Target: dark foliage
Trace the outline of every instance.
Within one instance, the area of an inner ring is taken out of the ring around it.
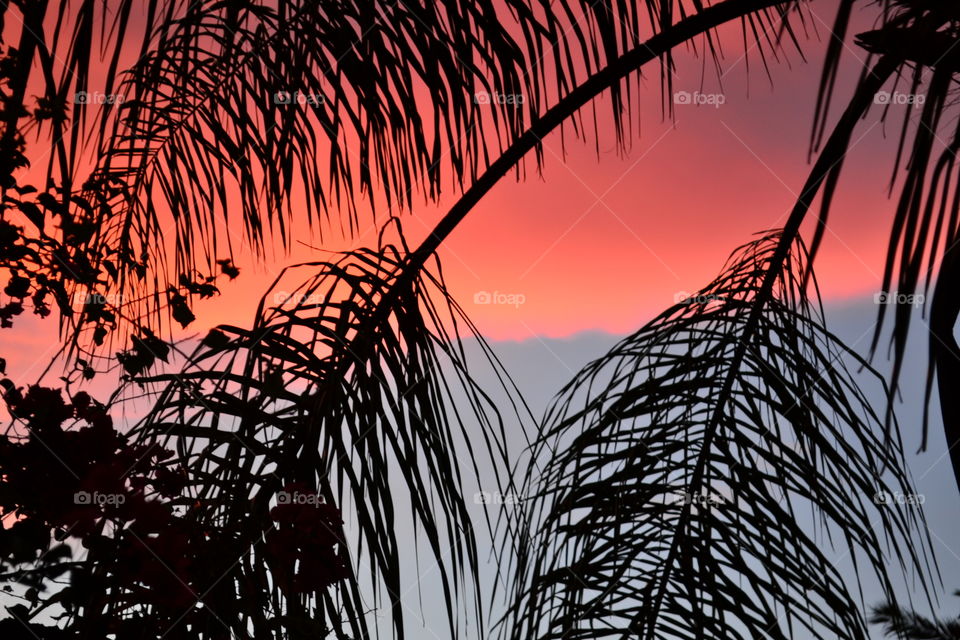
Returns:
[[[907,640],[957,640],[960,636],[960,618],[944,621],[928,618],[908,609],[899,607],[891,602],[873,608],[871,623],[882,626],[887,636]],[[960,595],[959,591],[954,595]]]
[[[798,633],[815,637],[867,638],[859,605],[821,541],[841,540],[841,549],[865,558],[864,564],[893,598],[891,567],[927,569],[923,520],[916,506],[888,504],[876,496],[912,495],[897,433],[888,434],[845,367],[867,365],[825,330],[817,300],[809,298],[801,279],[806,267],[803,247],[794,247],[785,265],[775,260],[780,235],[770,234],[741,249],[717,281],[667,311],[586,368],[568,384],[548,414],[535,446],[525,488],[525,518],[519,524],[519,552],[510,612],[502,626],[505,638],[793,638]],[[772,268],[777,279],[771,297],[764,298],[763,283]],[[751,332],[747,319],[758,305],[762,310],[757,330]],[[802,512],[809,512],[810,525],[802,524]],[[881,550],[891,548],[893,563]]]

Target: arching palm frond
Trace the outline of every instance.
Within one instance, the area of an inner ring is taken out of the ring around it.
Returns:
[[[405,613],[416,613],[407,601],[415,575],[406,575],[403,565],[425,548],[434,580],[442,587],[452,637],[458,637],[465,622],[459,612],[477,616],[478,556],[476,531],[463,496],[463,480],[483,471],[486,483],[509,491],[504,429],[497,407],[473,381],[459,344],[458,329],[465,321],[437,278],[424,271],[398,292],[388,314],[377,315],[379,301],[407,251],[403,246],[384,245],[380,250],[358,250],[331,261],[302,265],[312,276],[293,291],[265,295],[253,329],[223,326],[211,333],[180,373],[142,380],[165,385],[151,413],[135,432],[139,443],[166,442],[176,446],[178,462],[189,470],[194,493],[212,530],[240,533],[250,548],[223,580],[226,596],[208,604],[243,637],[251,627],[257,638],[286,637],[274,627],[282,615],[311,619],[334,628],[338,637],[367,638],[372,633],[367,615],[376,608],[403,638]],[[351,577],[333,590],[291,594],[278,587],[278,577],[265,569],[264,531],[270,528],[270,508],[279,490],[293,482],[313,488],[345,515]]]
[[[926,568],[928,542],[920,533],[924,520],[918,508],[885,497],[912,495],[897,432],[888,433],[846,367],[866,364],[826,330],[818,301],[807,296],[803,280],[806,256],[799,242],[783,266],[775,259],[780,233],[770,233],[741,249],[717,280],[686,301],[671,308],[580,372],[565,388],[545,418],[525,488],[525,518],[510,609],[502,624],[504,638],[774,638],[813,637],[866,638],[866,621],[837,562],[849,553],[859,568],[874,575],[892,599],[893,568]],[[772,295],[765,297],[761,289],[771,269],[777,273]],[[763,305],[756,330],[746,330],[756,305]]]
[[[396,212],[411,205],[416,195],[436,200],[442,187],[464,188],[554,104],[657,34],[712,8],[695,1],[599,3],[582,0],[502,0],[381,3],[309,0],[173,3],[141,59],[128,71],[119,90],[128,99],[100,125],[98,168],[87,186],[109,201],[91,213],[100,230],[93,241],[116,251],[122,280],[130,269],[143,273],[148,262],[175,279],[198,268],[215,269],[215,261],[243,239],[259,250],[271,231],[287,241],[297,213],[317,222],[334,210],[333,223],[350,232],[359,225],[356,203],[361,195]],[[766,55],[780,43],[772,34],[792,29],[785,19],[796,0],[738,0],[718,4],[727,21],[741,21],[753,55]],[[617,139],[626,143],[636,95],[622,76],[608,87]],[[716,44],[715,25],[690,35],[689,43],[714,55]],[[669,91],[672,47],[658,51],[662,81]],[[562,119],[580,134],[584,126],[577,114],[586,102]],[[176,241],[172,254],[158,239],[172,227]],[[521,158],[514,158],[510,167],[519,169]]]
[[[893,316],[890,349],[893,355],[892,388],[896,389],[905,359],[913,309],[934,294],[929,301],[929,363],[927,385],[927,409],[936,379],[947,441],[957,482],[960,487],[960,406],[954,390],[960,381],[960,349],[953,335],[960,312],[960,299],[955,295],[960,278],[957,244],[960,238],[960,177],[955,160],[960,146],[958,95],[960,67],[960,12],[955,3],[931,3],[914,0],[877,1],[877,29],[857,35],[856,43],[871,55],[880,55],[899,62],[895,80],[887,88],[886,97],[900,96],[900,100],[886,100],[879,118],[902,117],[890,188],[902,179],[893,220],[881,288],[888,300],[902,303],[880,306],[872,348],[877,349],[888,313]],[[836,42],[829,50],[818,102],[813,139],[815,147],[823,133],[844,38],[855,0],[843,0],[835,28]],[[839,161],[831,171],[819,216],[817,235],[811,244],[814,255],[825,230],[832,196],[844,165]],[[928,416],[925,411],[921,449],[926,449]]]

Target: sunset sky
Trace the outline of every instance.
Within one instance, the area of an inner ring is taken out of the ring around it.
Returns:
[[[622,335],[636,329],[684,292],[695,291],[716,276],[728,255],[755,233],[782,225],[809,171],[807,151],[824,41],[835,7],[828,1],[813,4],[805,48],[806,61],[793,49],[781,61],[771,61],[771,79],[766,75],[755,47],[744,53],[739,26],[727,30],[720,77],[689,52],[678,53],[675,92],[701,93],[723,104],[677,105],[672,119],[662,112],[658,67],[650,66],[641,82],[640,106],[625,154],[618,153],[604,100],[599,101],[599,157],[592,139],[580,142],[567,129],[564,149],[558,132],[545,139],[543,176],[530,163],[525,181],[505,180],[476,207],[441,248],[440,255],[450,290],[488,339],[522,340],[533,336],[562,337],[593,329]],[[893,205],[885,195],[892,169],[897,124],[881,126],[877,107],[857,132],[816,269],[827,301],[870,295],[878,289]],[[346,239],[328,231],[321,239],[300,222],[289,253],[276,245],[264,260],[255,260],[242,248],[235,258],[243,273],[235,282],[223,282],[221,297],[196,303],[197,320],[184,334],[189,335],[220,323],[249,324],[259,298],[283,266],[325,256],[314,247],[332,251],[374,244],[384,217],[374,220],[361,210],[361,234]],[[458,196],[449,188],[439,204],[421,203],[401,216],[409,242],[416,245]],[[17,324],[38,326],[18,340],[28,362],[36,361],[36,345],[47,344],[56,326],[22,317]],[[838,86],[852,86],[863,54],[850,47]],[[477,304],[474,297],[487,293],[511,304]],[[841,104],[850,94],[840,89],[836,100]],[[852,32],[870,28],[863,20]]]
[[[823,43],[809,42],[807,62],[794,53],[786,63],[772,64],[772,83],[765,75],[754,50],[745,58],[736,37],[730,37],[721,86],[714,73],[704,73],[693,56],[680,56],[675,91],[723,94],[723,105],[677,105],[673,120],[661,114],[658,71],[652,67],[642,89],[639,136],[636,131],[626,155],[619,155],[609,126],[601,129],[599,158],[592,140],[580,142],[567,132],[565,155],[558,134],[546,138],[542,178],[531,170],[523,183],[508,178],[490,193],[445,243],[440,253],[450,289],[487,336],[496,339],[523,339],[534,335],[559,337],[594,328],[619,334],[631,331],[673,302],[678,292],[697,290],[718,273],[729,253],[755,233],[782,225],[808,173],[807,151]],[[892,169],[897,128],[878,124],[880,108],[861,127],[848,162],[817,268],[824,294],[830,300],[871,294],[878,290],[892,210],[886,191]],[[281,264],[317,258],[318,253],[299,245],[290,256],[259,265],[241,260],[245,273],[238,281],[223,288],[223,296],[200,307],[199,317],[206,322],[239,321],[252,307],[251,290],[263,291]],[[416,243],[455,199],[449,192],[439,206],[424,205],[403,216],[405,233]],[[522,296],[523,304],[473,304],[478,291]],[[376,227],[368,221],[367,232],[354,241],[327,241],[326,248],[357,246],[375,241]],[[851,49],[843,77],[853,79],[860,55]],[[599,103],[600,125],[605,125],[606,104]],[[832,8],[823,9],[823,20],[832,20]],[[839,102],[850,96],[840,90]]]

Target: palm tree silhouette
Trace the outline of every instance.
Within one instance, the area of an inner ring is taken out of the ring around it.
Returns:
[[[165,621],[181,637],[371,637],[370,607],[385,609],[398,638],[408,634],[398,507],[423,536],[441,586],[451,638],[495,622],[504,637],[791,637],[794,625],[844,638],[866,638],[866,622],[851,590],[796,519],[790,500],[806,503],[864,559],[895,608],[894,579],[873,522],[892,540],[899,564],[925,571],[928,554],[920,509],[876,504],[875,493],[911,491],[892,410],[878,416],[844,367],[867,366],[830,334],[819,311],[812,268],[852,133],[892,78],[927,96],[919,124],[904,124],[901,147],[911,147],[885,270],[884,289],[910,294],[933,283],[931,358],[952,456],[960,480],[959,407],[947,392],[960,377],[952,330],[960,309],[952,294],[958,207],[949,182],[960,133],[942,150],[934,134],[947,113],[959,58],[957,9],[916,0],[877,2],[877,29],[857,37],[869,59],[852,97],[831,129],[829,122],[843,40],[856,2],[840,0],[817,101],[811,149],[818,157],[785,226],[743,247],[695,301],[673,307],[576,376],[542,422],[533,419],[494,354],[481,342],[486,365],[497,372],[532,445],[530,463],[520,469],[492,391],[478,385],[460,339],[470,322],[446,291],[435,251],[485,194],[531,155],[541,164],[541,138],[560,128],[587,136],[581,113],[601,94],[609,94],[618,142],[627,139],[637,70],[658,62],[665,96],[671,96],[673,49],[693,42],[715,57],[719,27],[738,21],[764,58],[799,40],[794,24],[804,19],[804,2],[760,0],[595,3],[584,0],[393,2],[340,1],[112,3],[36,2],[0,8],[23,23],[3,66],[6,105],[27,105],[28,87],[43,91],[33,111],[7,107],[1,147],[8,208],[36,228],[4,227],[3,259],[16,278],[5,320],[23,311],[20,301],[52,295],[65,321],[64,341],[86,377],[99,345],[121,343],[121,367],[151,394],[152,408],[130,436],[138,446],[164,445],[177,453],[166,465],[184,467],[199,526],[247,545],[211,584],[209,627]],[[167,356],[170,325],[192,323],[191,300],[214,293],[217,273],[234,277],[233,242],[222,230],[241,219],[243,242],[259,252],[272,237],[289,244],[298,197],[311,224],[358,232],[363,203],[400,216],[419,194],[435,200],[448,183],[461,195],[420,247],[407,247],[396,218],[387,218],[376,246],[294,268],[308,273],[295,298],[278,304],[273,286],[263,297],[251,328],[222,326],[208,335],[177,372],[151,372]],[[356,519],[347,579],[336,586],[291,593],[262,543],[279,492],[292,485],[307,487]],[[483,524],[496,543],[506,613],[492,622],[481,595],[479,530],[468,510],[463,477],[488,473],[499,490],[531,497]],[[113,585],[104,611],[72,610],[66,624],[88,638],[108,616],[135,618],[147,638],[152,607],[136,602],[129,585]],[[31,130],[49,140],[50,158],[39,192],[16,181]],[[910,309],[895,310],[893,396],[905,354]],[[109,53],[101,102],[89,102],[93,53],[103,43]],[[80,316],[70,312],[71,293],[117,292],[130,302],[87,304]],[[818,228],[807,250],[798,235],[819,194]],[[704,503],[722,485],[732,496]],[[761,472],[758,458],[777,467]]]
[[[927,618],[915,612],[889,603],[873,608],[871,623],[882,625],[887,635],[891,637],[904,638],[911,640],[954,640],[960,637],[960,619],[945,621]],[[954,595],[960,595],[959,591]]]

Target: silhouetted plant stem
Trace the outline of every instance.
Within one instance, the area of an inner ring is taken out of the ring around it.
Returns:
[[[935,364],[943,427],[957,485],[960,489],[960,405],[955,398],[957,384],[960,378],[960,348],[954,336],[954,331],[960,311],[960,298],[957,294],[957,287],[960,282],[960,249],[954,241],[946,250],[939,270],[930,312],[930,329],[932,337],[929,354]],[[928,410],[932,385],[928,377],[924,412]]]
[[[375,322],[388,316],[396,299],[398,291],[411,284],[429,258],[434,254],[441,244],[482,198],[549,134],[601,94],[647,63],[665,55],[675,47],[692,38],[731,21],[779,4],[786,4],[781,0],[727,0],[720,4],[709,7],[666,30],[653,36],[640,46],[628,51],[579,85],[539,118],[504,151],[467,190],[408,259],[393,285],[386,290],[371,319]]]
[[[664,55],[678,45],[725,23],[773,6],[784,3],[780,0],[727,0],[681,21],[671,28],[653,36],[642,45],[627,52],[583,82],[540,117],[495,160],[452,207],[415,251],[411,253],[402,269],[394,281],[384,292],[376,308],[369,317],[369,327],[375,327],[388,318],[401,291],[411,286],[426,262],[449,235],[483,197],[550,133],[598,96],[647,63]],[[351,354],[365,353],[367,347],[376,341],[369,331],[360,331],[346,350]],[[343,370],[347,370],[354,360],[349,358],[343,360]],[[312,444],[320,435],[313,432],[307,441]],[[296,451],[286,453],[289,459],[296,459]]]
[[[588,78],[544,113],[494,161],[453,206],[410,257],[405,271],[417,272],[453,230],[481,199],[550,133],[601,94],[649,62],[666,54],[677,46],[692,38],[705,33],[723,24],[779,4],[789,4],[779,0],[728,0],[707,8],[679,22],[674,26],[653,36],[641,45],[627,52]]]
[[[492,163],[453,206],[416,250],[411,253],[391,284],[387,285],[374,309],[364,321],[357,334],[343,351],[350,356],[341,359],[338,372],[332,374],[332,379],[336,380],[367,355],[377,340],[377,330],[390,316],[401,294],[413,286],[423,267],[440,245],[483,197],[549,134],[598,96],[647,63],[665,55],[676,46],[723,24],[776,5],[789,4],[779,0],[727,0],[702,11],[653,36],[642,45],[627,52],[585,80],[539,118]],[[284,468],[303,469],[310,466],[311,459],[298,454],[316,451],[321,437],[318,421],[312,419],[306,424],[304,437],[295,439],[281,454],[280,459]],[[322,415],[321,404],[328,399],[324,393],[318,393],[313,415]],[[265,510],[270,494],[269,489],[261,495],[261,508]],[[389,597],[394,603],[399,594],[391,593]]]
[[[838,122],[818,158],[782,231],[779,243],[770,261],[761,287],[755,299],[736,350],[731,360],[729,371],[735,372],[741,364],[766,306],[771,298],[773,288],[812,202],[834,165],[841,161],[849,146],[850,139],[857,123],[869,108],[875,95],[901,64],[891,56],[883,56],[869,73]],[[731,395],[735,375],[729,374],[724,378],[713,415],[706,426],[701,452],[709,452],[712,438],[724,414],[724,408]],[[672,566],[679,552],[680,535],[673,537],[652,611],[653,617],[644,637],[654,638],[655,624]],[[698,457],[688,490],[693,495],[700,494],[707,457],[702,453]],[[683,505],[676,531],[682,531],[687,525],[693,505],[688,503]]]
[[[412,252],[392,285],[385,290],[370,320],[374,326],[388,317],[400,291],[410,286],[428,259],[433,255],[440,245],[483,197],[550,133],[601,94],[647,63],[661,57],[680,44],[730,21],[740,19],[752,13],[780,4],[787,4],[780,0],[726,0],[679,22],[674,26],[653,36],[640,46],[628,51],[579,85],[539,118],[494,161],[451,208],[417,249]],[[349,352],[358,352],[359,347],[371,337],[361,332],[348,347]]]

